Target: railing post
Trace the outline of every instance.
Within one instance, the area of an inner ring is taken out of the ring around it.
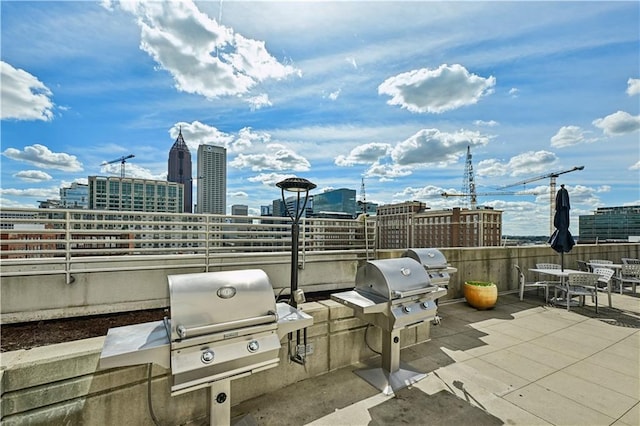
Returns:
[[[64,213],[65,239],[65,278],[66,284],[71,284],[74,280],[71,274],[71,212],[67,210]]]

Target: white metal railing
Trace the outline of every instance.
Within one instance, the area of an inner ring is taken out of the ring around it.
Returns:
[[[2,209],[0,213],[1,255],[3,265],[12,268],[2,268],[0,276],[67,274],[67,282],[71,281],[71,273],[84,271],[72,265],[83,263],[91,256],[93,266],[98,258],[102,262],[132,256],[150,256],[157,261],[167,256],[181,255],[188,257],[206,269],[221,258],[234,258],[248,253],[270,255],[291,253],[291,222],[289,218],[199,214],[189,214],[52,209]],[[357,252],[368,258],[374,247],[375,227],[356,220],[302,218],[300,225],[300,260],[304,264],[307,253],[331,255],[341,251]],[[106,271],[110,268],[105,264],[89,271]]]

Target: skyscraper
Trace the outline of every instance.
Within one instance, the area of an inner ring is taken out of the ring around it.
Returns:
[[[168,171],[167,180],[170,182],[182,183],[184,186],[184,204],[183,211],[186,213],[192,213],[192,164],[190,151],[184,140],[180,129],[179,134],[169,153],[168,166]]]
[[[198,175],[197,194],[197,213],[226,214],[226,148],[212,145],[201,145],[198,147],[197,160],[197,171]]]

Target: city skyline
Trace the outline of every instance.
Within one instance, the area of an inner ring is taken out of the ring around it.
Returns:
[[[2,2],[2,130],[0,203],[1,207],[37,207],[39,199],[58,198],[59,189],[94,175],[119,175],[121,163],[103,164],[126,155],[136,155],[125,163],[126,176],[166,180],[168,153],[181,132],[194,159],[200,143],[225,147],[228,153],[226,205],[244,204],[252,216],[281,195],[274,183],[291,176],[305,177],[319,186],[311,195],[330,189],[351,188],[361,197],[361,182],[364,177],[367,201],[384,205],[417,199],[435,210],[461,206],[459,197],[443,198],[440,193],[462,191],[467,145],[471,148],[477,193],[491,193],[502,186],[582,165],[585,169],[561,175],[556,184],[565,184],[571,196],[572,233],[579,234],[577,217],[606,206],[640,205],[640,4],[636,2],[357,2],[227,2]],[[540,194],[478,196],[478,203],[503,211],[503,232],[507,235],[546,235],[549,231],[549,178],[510,188]],[[199,179],[192,175],[195,194]]]

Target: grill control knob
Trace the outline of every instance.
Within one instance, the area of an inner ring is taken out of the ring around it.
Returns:
[[[410,313],[411,311],[411,307],[409,306],[404,306],[402,309],[403,312],[406,313]]]
[[[214,359],[214,353],[212,350],[208,349],[201,354],[201,360],[204,364],[208,364],[212,362]]]
[[[429,303],[427,302],[422,302],[421,306],[423,309],[427,309],[429,307]]]
[[[258,341],[254,340],[253,340],[248,343],[247,348],[249,352],[253,353],[259,350],[259,345]]]

